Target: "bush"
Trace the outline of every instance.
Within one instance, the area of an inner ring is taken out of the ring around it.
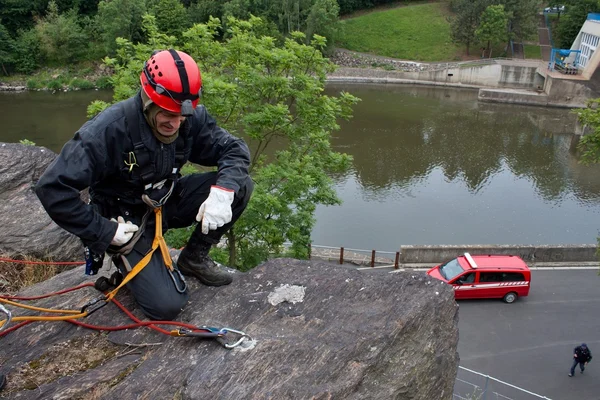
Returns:
[[[73,88],[86,90],[87,89],[94,89],[95,87],[94,83],[91,82],[85,79],[78,78],[74,78],[70,83],[70,86]]]
[[[103,77],[98,78],[95,83],[96,87],[100,89],[109,89],[113,88],[113,84],[110,77],[105,76],[101,76]]]
[[[55,79],[50,81],[46,85],[48,89],[53,90],[61,90],[63,89],[63,85],[60,80]]]
[[[29,90],[33,90],[42,88],[44,86],[38,80],[34,79],[30,79],[26,81],[26,86]]]

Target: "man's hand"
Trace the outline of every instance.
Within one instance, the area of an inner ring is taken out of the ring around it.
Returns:
[[[123,217],[119,216],[116,220],[114,218],[110,220],[118,223],[118,227],[114,237],[111,242],[111,245],[122,246],[131,240],[134,234],[134,233],[138,231],[139,227],[131,222],[130,221],[126,222]]]
[[[201,229],[203,234],[208,234],[209,230],[214,230],[228,223],[232,220],[232,211],[231,206],[235,194],[233,190],[224,188],[217,186],[211,186],[210,194],[204,203],[200,206],[199,211],[196,217],[196,221],[201,222]]]

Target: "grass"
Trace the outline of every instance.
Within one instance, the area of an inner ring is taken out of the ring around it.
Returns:
[[[8,85],[17,86],[23,85],[32,90],[46,89],[53,90],[69,90],[92,89],[97,88],[104,89],[113,87],[107,72],[98,65],[89,66],[87,63],[83,65],[74,67],[73,66],[60,68],[43,68],[30,75],[21,75],[17,74],[6,77],[2,76],[1,80]]]
[[[350,19],[339,21],[340,33],[335,45],[349,50],[374,54],[399,59],[430,62],[439,61],[458,60],[460,49],[451,41],[450,30],[450,25],[446,18],[447,10],[445,3],[430,3],[397,8],[363,15]]]
[[[539,45],[525,44],[524,47],[524,53],[525,59],[542,59],[541,51],[541,47]]]

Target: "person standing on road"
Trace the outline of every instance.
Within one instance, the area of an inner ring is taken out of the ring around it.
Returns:
[[[569,377],[573,377],[577,364],[579,364],[582,375],[585,369],[585,365],[592,360],[592,355],[590,350],[585,343],[580,344],[582,345],[576,347],[574,350],[573,363],[570,370]]]

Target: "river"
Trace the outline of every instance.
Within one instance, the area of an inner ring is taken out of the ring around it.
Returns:
[[[415,244],[568,244],[595,243],[600,223],[600,166],[581,166],[572,144],[576,118],[570,110],[483,103],[477,102],[477,90],[400,85],[332,84],[326,89],[330,95],[344,89],[361,98],[350,121],[341,123],[341,130],[333,133],[332,146],[355,157],[352,169],[344,174],[333,177],[336,190],[343,202],[340,206],[318,207],[312,236],[313,244],[339,247],[396,251],[400,245]],[[57,152],[85,120],[85,108],[93,98],[110,99],[110,92],[83,91],[53,94],[41,92],[15,93],[0,93],[1,126],[0,141],[15,142],[26,138]]]

